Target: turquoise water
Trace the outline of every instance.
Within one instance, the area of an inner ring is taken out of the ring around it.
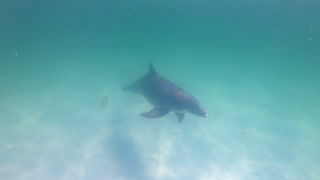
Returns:
[[[158,1],[130,1],[120,0],[68,1],[2,0],[0,7],[0,180],[80,179],[160,179],[245,180],[320,179],[320,93],[320,1],[315,0],[279,1],[249,0],[231,1],[188,0]],[[135,94],[122,92],[120,88],[146,74],[151,61],[159,73],[196,97],[209,114],[207,119],[188,114],[180,124],[173,113],[158,119],[141,118],[140,113],[149,111],[152,107],[141,97]]]

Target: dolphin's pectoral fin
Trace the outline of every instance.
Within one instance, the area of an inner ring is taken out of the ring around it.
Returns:
[[[167,109],[163,108],[154,108],[150,111],[145,113],[140,114],[143,116],[149,118],[156,118],[161,117],[169,113],[169,111]]]
[[[175,113],[178,118],[179,123],[184,119],[185,115],[186,114],[182,113],[177,112]]]

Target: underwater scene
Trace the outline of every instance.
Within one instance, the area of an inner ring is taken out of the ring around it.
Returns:
[[[7,180],[309,180],[320,180],[320,0],[314,0],[90,0],[1,0],[0,5],[0,180]]]

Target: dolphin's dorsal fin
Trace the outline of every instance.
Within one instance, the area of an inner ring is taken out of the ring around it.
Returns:
[[[157,73],[152,63],[150,63],[149,66],[149,73],[147,74],[152,75],[157,75]]]

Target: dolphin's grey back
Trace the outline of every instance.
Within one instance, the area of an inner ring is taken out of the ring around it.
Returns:
[[[151,75],[149,74],[140,82],[140,86],[146,99],[155,106],[165,106],[169,108],[169,109],[173,107],[183,108],[191,104],[199,104],[197,100],[192,96],[188,93],[168,80],[156,74]]]

